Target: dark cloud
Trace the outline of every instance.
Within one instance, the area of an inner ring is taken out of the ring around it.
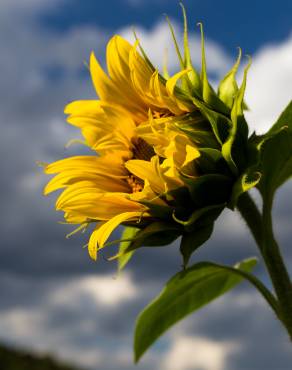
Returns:
[[[200,311],[166,335],[145,357],[138,367],[132,366],[132,334],[137,314],[160,290],[169,277],[181,269],[181,260],[177,243],[169,247],[157,248],[143,248],[136,253],[126,271],[131,277],[119,289],[132,284],[136,289],[132,297],[121,298],[116,304],[108,305],[93,299],[94,295],[85,277],[93,277],[116,276],[116,265],[106,261],[105,257],[114,254],[114,248],[108,248],[97,263],[92,262],[83,246],[87,241],[89,235],[77,235],[68,240],[64,235],[72,229],[58,223],[63,215],[55,213],[52,199],[45,199],[41,194],[46,179],[34,161],[48,161],[78,153],[80,147],[64,150],[64,144],[70,139],[79,135],[74,129],[66,125],[62,111],[65,103],[74,99],[94,97],[88,74],[80,73],[83,69],[82,61],[87,59],[91,48],[101,50],[109,33],[94,27],[73,28],[61,34],[44,29],[36,20],[40,13],[49,11],[62,0],[50,2],[29,0],[20,12],[21,1],[5,1],[0,7],[0,66],[2,73],[0,92],[1,132],[0,158],[1,164],[0,201],[1,206],[0,291],[0,334],[1,340],[12,344],[52,353],[93,369],[113,370],[150,369],[158,368],[162,358],[166,355],[175,332],[180,329],[183,335],[207,337],[219,341],[236,341],[240,343],[240,351],[231,356],[227,365],[233,370],[258,370],[267,369],[288,370],[287,364],[291,363],[291,353],[286,344],[287,338],[269,310],[252,295],[252,288],[246,284],[237,289],[237,293],[223,298],[215,305]],[[230,211],[226,211],[216,225],[214,234],[210,240],[193,258],[193,262],[209,259],[224,263],[234,263],[244,258],[257,254],[254,243],[240,218]],[[278,195],[275,209],[276,223],[275,227],[283,245],[286,258],[292,263],[292,256],[289,245],[291,205],[287,204],[287,199],[291,198],[291,185],[286,185]],[[68,293],[76,283],[75,300]],[[257,271],[258,276],[264,277],[264,270],[261,264]]]

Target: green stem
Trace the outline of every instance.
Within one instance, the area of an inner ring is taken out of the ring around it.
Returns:
[[[272,199],[269,200],[265,199],[263,206],[263,212],[262,233],[263,237],[262,254],[270,276],[279,302],[281,312],[282,320],[286,327],[292,341],[292,286],[291,281],[278,245],[276,241],[273,233],[272,216],[271,212],[272,206]]]
[[[237,208],[245,221],[251,232],[261,253],[262,243],[262,217],[256,205],[253,200],[247,192],[244,192],[240,197],[237,204]]]
[[[265,200],[263,204],[263,213],[262,216],[249,194],[245,193],[239,198],[237,207],[252,233],[263,258],[269,274],[277,297],[279,308],[278,318],[282,321],[288,332],[291,340],[292,340],[292,287],[290,278],[282,257],[280,251],[279,247],[274,237],[271,212],[272,206],[272,200]]]

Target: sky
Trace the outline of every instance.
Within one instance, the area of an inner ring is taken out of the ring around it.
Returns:
[[[106,42],[117,32],[131,41],[133,25],[154,64],[160,67],[164,49],[169,47],[169,69],[175,71],[177,64],[163,13],[169,14],[177,32],[180,43],[182,38],[181,12],[177,1],[156,0],[109,0],[105,1],[77,0],[0,0],[0,64],[1,70],[0,97],[0,159],[2,176],[0,182],[1,225],[0,262],[0,342],[42,353],[49,353],[58,358],[90,370],[153,370],[287,370],[291,369],[292,351],[286,335],[269,309],[253,289],[245,283],[230,293],[176,325],[153,346],[137,366],[133,366],[132,341],[135,319],[140,310],[159,292],[167,280],[181,268],[181,262],[177,244],[164,248],[144,248],[139,251],[121,276],[117,277],[115,263],[100,259],[96,264],[89,259],[86,249],[81,247],[87,242],[87,235],[78,235],[66,240],[65,236],[71,229],[59,223],[63,216],[54,211],[54,197],[44,198],[41,191],[47,180],[35,161],[49,162],[84,151],[78,144],[66,149],[64,144],[80,135],[64,121],[63,108],[69,101],[96,97],[85,64],[92,49],[104,64]],[[250,110],[246,115],[251,128],[259,133],[265,132],[290,100],[292,93],[292,1],[247,1],[234,7],[234,1],[186,1],[185,4],[190,22],[190,37],[195,65],[199,66],[200,50],[197,22],[202,20],[205,28],[208,70],[214,83],[231,67],[239,45],[245,54],[250,54],[253,60],[248,79],[246,100]],[[257,254],[254,243],[236,212],[226,211],[217,222],[213,236],[194,257],[193,261],[210,260],[232,264],[239,260]],[[288,266],[292,266],[291,236],[292,184],[288,182],[277,194],[274,211],[276,233],[283,247],[283,252]],[[270,285],[260,260],[255,273]]]

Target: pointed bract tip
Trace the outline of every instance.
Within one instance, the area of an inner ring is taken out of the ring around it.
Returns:
[[[242,50],[240,46],[239,46],[236,48],[238,52],[238,58],[240,61],[242,54]]]
[[[247,67],[251,67],[250,66],[252,62],[252,58],[251,55],[247,54],[245,54],[245,56],[248,60],[248,64]]]
[[[179,1],[179,5],[180,5],[184,14],[185,16],[186,14],[186,10],[184,5],[182,1]]]
[[[138,41],[138,37],[136,31],[135,26],[130,27],[132,28],[132,32],[136,41],[137,39]]]

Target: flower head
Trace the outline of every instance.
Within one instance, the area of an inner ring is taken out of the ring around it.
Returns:
[[[208,81],[206,67],[203,31],[201,25],[202,41],[202,70],[200,75],[192,65],[188,44],[186,15],[184,11],[185,27],[184,57],[178,52],[182,70],[170,77],[162,76],[151,63],[137,40],[133,46],[119,36],[115,36],[108,42],[106,55],[107,73],[103,69],[92,52],[89,67],[93,84],[99,99],[75,101],[66,106],[65,111],[68,116],[68,122],[81,130],[85,143],[92,151],[92,155],[69,157],[45,166],[45,173],[55,175],[46,186],[45,194],[62,189],[55,208],[63,211],[67,223],[78,224],[85,228],[92,222],[96,225],[89,239],[88,247],[90,256],[96,260],[98,250],[104,247],[112,231],[120,224],[129,225],[138,229],[135,241],[135,248],[143,243],[161,245],[181,235],[193,235],[203,242],[209,237],[215,220],[227,203],[232,207],[236,201],[237,193],[232,193],[232,189],[240,178],[246,165],[247,135],[247,126],[243,117],[243,98],[246,76],[240,89],[236,86],[235,75],[241,58],[222,81],[216,94]],[[182,251],[187,262],[189,252]],[[176,42],[171,24],[171,31]]]

